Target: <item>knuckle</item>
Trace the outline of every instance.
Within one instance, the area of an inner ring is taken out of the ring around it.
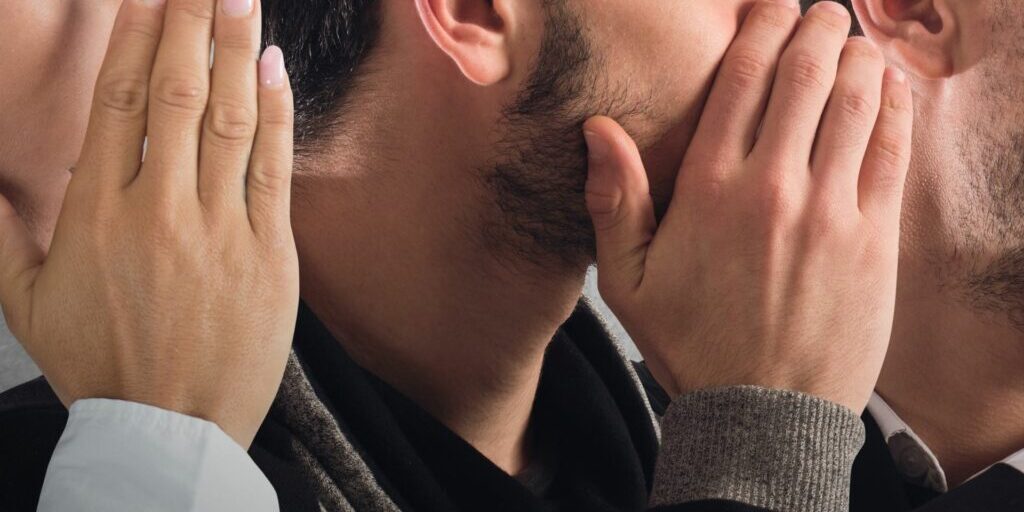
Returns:
[[[770,65],[766,55],[754,48],[741,48],[731,53],[724,63],[724,69],[728,80],[736,87],[746,89],[759,83],[769,72]]]
[[[896,170],[901,168],[907,164],[907,153],[903,139],[892,133],[882,132],[875,139],[873,143],[875,157],[878,163],[887,168]]]
[[[873,122],[877,116],[877,103],[866,91],[850,90],[839,94],[838,109],[848,119],[858,124]]]
[[[96,95],[101,106],[107,110],[133,117],[142,115],[146,109],[148,92],[146,83],[140,79],[122,76],[114,76],[105,79],[98,87]]]
[[[605,190],[601,187],[595,186],[588,181],[585,190],[585,198],[588,209],[592,215],[607,216],[613,215],[620,210],[622,199],[621,194]]]
[[[161,198],[157,198],[149,203],[149,210],[150,214],[147,218],[147,223],[154,233],[160,235],[167,235],[175,231],[178,224],[179,216],[178,208],[173,200]]]
[[[845,58],[853,58],[866,60],[880,67],[884,66],[884,58],[880,49],[866,38],[861,36],[850,38],[846,43],[843,52]]]
[[[153,101],[162,106],[173,111],[179,111],[193,114],[202,112],[206,109],[208,86],[205,80],[180,74],[173,74],[158,79],[154,85],[154,89],[152,93]]]
[[[790,30],[798,16],[798,14],[796,10],[777,3],[761,2],[755,5],[749,16],[752,22],[755,26],[776,30]]]
[[[214,18],[214,3],[206,0],[169,0],[168,7],[169,14],[189,18],[195,21],[205,23],[211,23]]]
[[[226,51],[256,56],[258,49],[258,44],[255,35],[251,32],[247,30],[232,30],[217,34],[215,52],[219,53]]]
[[[705,219],[711,223],[720,222],[730,211],[726,198],[728,186],[724,178],[716,176],[709,176],[702,180],[693,180],[692,190],[701,190],[701,193],[695,196],[689,206],[701,219]],[[682,196],[682,192],[677,192],[677,196]]]
[[[825,89],[825,85],[827,72],[825,67],[818,56],[806,51],[800,51],[789,56],[785,65],[787,69],[786,77],[789,84],[799,90]]]
[[[587,190],[587,208],[590,210],[591,218],[594,224],[594,229],[599,232],[606,231],[613,231],[622,225],[626,219],[626,215],[622,208],[623,197],[613,194],[608,194],[603,191],[593,190]]]
[[[793,209],[794,205],[794,199],[790,191],[783,174],[775,172],[764,182],[757,197],[757,210],[755,214],[760,216],[773,223],[781,219],[787,218]]]
[[[145,246],[148,251],[159,253],[170,253],[179,248],[182,242],[181,235],[179,231],[173,223],[178,216],[168,211],[167,210],[154,212],[149,216],[147,224],[146,239],[152,241]]]
[[[877,273],[879,269],[884,268],[889,265],[891,257],[885,245],[875,237],[867,236],[861,242],[857,256],[857,267],[870,270],[873,273]],[[875,276],[875,280],[880,279]]]
[[[289,108],[263,108],[259,113],[259,123],[263,129],[281,130],[291,134],[294,122],[294,112]]]
[[[286,168],[280,168],[277,166],[262,166],[256,166],[248,176],[248,186],[251,192],[266,196],[273,196],[287,189],[290,178],[290,170]]]
[[[845,232],[847,228],[846,215],[842,214],[841,207],[842,201],[834,194],[822,192],[818,195],[814,209],[810,209],[808,219],[810,236],[816,239],[828,238]]]
[[[210,134],[217,139],[227,142],[247,142],[254,137],[256,129],[256,116],[251,109],[239,104],[223,100],[210,102],[207,117],[207,128]]]
[[[912,114],[913,111],[912,100],[898,94],[890,93],[884,96],[881,107],[888,114],[893,117],[897,117],[904,115]]]
[[[116,32],[111,38],[124,38],[130,40],[134,44],[154,42],[158,40],[160,32],[159,28],[152,23],[142,19],[128,19],[116,28]]]
[[[851,22],[851,18],[845,8],[839,9],[832,9],[822,3],[816,5],[809,11],[803,23],[810,27],[819,29],[830,32],[847,35]]]

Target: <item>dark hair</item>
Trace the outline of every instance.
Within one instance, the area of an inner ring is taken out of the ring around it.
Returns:
[[[295,127],[296,155],[305,155],[312,151],[318,141],[330,136],[343,116],[360,67],[376,44],[380,29],[380,2],[376,0],[262,0],[264,45],[279,45],[283,51],[294,91],[296,112]]]
[[[851,35],[864,35],[856,18],[852,4],[852,0],[831,0],[842,5],[848,9],[853,17],[853,25],[851,29]],[[824,0],[800,0],[802,8],[806,11],[810,6]]]

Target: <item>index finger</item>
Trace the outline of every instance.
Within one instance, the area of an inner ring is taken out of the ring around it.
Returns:
[[[80,165],[73,179],[93,179],[107,182],[117,186],[124,186],[134,178],[141,162],[146,129],[148,94],[151,73],[162,32],[165,0],[127,0],[122,4],[113,29],[106,56],[97,81],[88,128],[81,158],[92,165]]]
[[[740,31],[723,60],[695,135],[687,155],[687,160],[723,162],[741,162],[749,154],[767,104],[778,63],[782,53],[799,23],[800,15],[797,2],[790,0],[761,1],[753,6]]]

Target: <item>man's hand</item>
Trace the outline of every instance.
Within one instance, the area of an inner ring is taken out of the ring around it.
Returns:
[[[702,388],[736,385],[752,385],[800,391],[835,401],[859,413],[866,406],[886,353],[894,314],[902,191],[909,164],[913,98],[901,72],[886,68],[882,54],[867,39],[846,37],[851,21],[844,8],[832,3],[817,4],[802,21],[790,1],[756,3],[723,62],[693,142],[686,153],[670,208],[658,226],[640,156],[630,137],[610,118],[594,118],[584,126],[592,156],[586,196],[597,234],[600,291],[635,340],[656,378],[674,396]]]
[[[247,0],[124,0],[99,78],[86,142],[69,188],[49,255],[39,250],[6,200],[0,202],[0,300],[11,329],[43,371],[65,406],[85,398],[111,398],[143,403],[213,421],[243,446],[250,445],[279,387],[290,347],[298,301],[298,262],[289,220],[292,157],[292,98],[280,50],[271,47],[259,62],[260,9]],[[210,70],[211,34],[216,38],[215,64]]]

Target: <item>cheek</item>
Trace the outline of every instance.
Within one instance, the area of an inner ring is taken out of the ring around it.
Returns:
[[[626,122],[626,128],[638,140],[650,178],[652,191],[659,204],[667,203],[685,151],[696,129],[697,123],[716,71],[738,29],[742,7],[749,2],[734,0],[704,0],[678,1],[656,0],[660,6],[651,13],[637,14],[623,19],[614,44],[606,46],[606,73],[613,83],[617,83],[647,110],[645,115]]]

